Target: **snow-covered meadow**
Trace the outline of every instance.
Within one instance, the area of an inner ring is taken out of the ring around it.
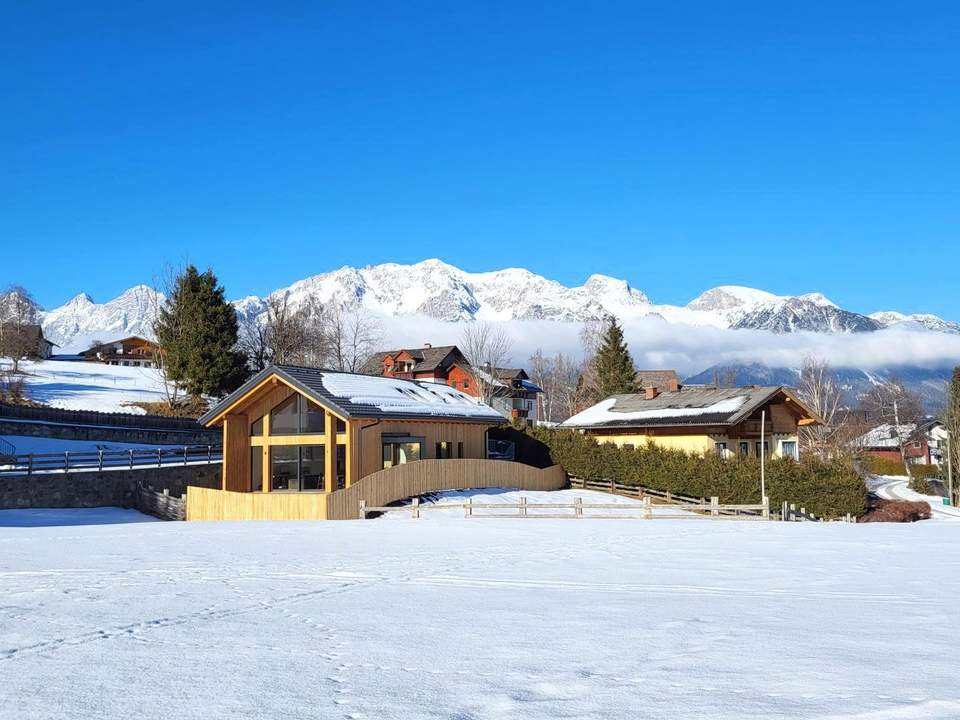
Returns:
[[[960,717],[960,690],[956,682],[960,620],[960,524],[930,522],[906,525],[739,523],[687,521],[465,519],[461,516],[317,523],[125,523],[144,517],[123,510],[0,511],[0,707],[5,720],[56,718],[661,718],[847,718],[861,720]]]
[[[89,362],[48,360],[44,361],[25,361],[20,364],[27,396],[31,399],[55,408],[143,414],[144,410],[129,405],[134,402],[152,402],[165,400],[161,374],[158,370],[150,368],[114,366]]]

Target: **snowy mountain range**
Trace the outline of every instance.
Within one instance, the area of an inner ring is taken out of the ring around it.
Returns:
[[[867,315],[844,309],[817,293],[781,297],[761,290],[737,286],[722,286],[708,290],[684,306],[658,304],[624,280],[592,274],[582,286],[568,287],[519,267],[475,274],[434,259],[408,265],[389,263],[363,268],[345,267],[310,277],[275,291],[270,296],[285,296],[294,308],[310,299],[350,307],[362,306],[382,317],[424,316],[444,322],[534,320],[569,322],[593,320],[612,314],[623,320],[650,317],[673,323],[735,330],[742,329],[765,330],[780,334],[804,331],[832,334],[870,332],[894,325],[942,333],[960,334],[960,324],[927,314],[908,315],[888,310]],[[84,349],[94,340],[108,340],[127,335],[149,336],[157,308],[164,298],[151,288],[142,285],[130,288],[115,299],[98,304],[83,292],[60,307],[40,312],[45,335],[69,352]],[[241,317],[257,316],[265,311],[266,298],[251,296],[233,301]]]

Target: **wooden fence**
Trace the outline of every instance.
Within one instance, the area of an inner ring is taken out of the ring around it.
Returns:
[[[31,475],[35,473],[80,470],[101,470],[113,468],[133,469],[162,467],[172,465],[185,465],[195,463],[219,463],[222,459],[222,447],[210,445],[177,446],[109,451],[102,450],[81,452],[33,453],[4,457],[0,466],[0,475]]]
[[[347,488],[330,494],[327,515],[329,519],[358,519],[361,500],[368,506],[384,506],[402,499],[439,491],[493,488],[507,488],[534,491],[558,490],[568,486],[567,473],[558,465],[543,469],[511,461],[476,459],[446,459],[442,460],[426,460],[400,465],[374,473]]]
[[[188,418],[128,413],[110,413],[82,410],[69,410],[56,408],[23,406],[0,403],[0,419],[7,419],[60,424],[166,430],[197,431],[202,429],[195,419]]]
[[[472,497],[461,503],[421,504],[418,498],[414,498],[409,506],[391,506],[369,507],[361,500],[360,515],[365,518],[371,513],[398,512],[409,512],[413,518],[419,518],[423,511],[462,509],[466,518],[612,519],[700,519],[729,520],[769,520],[769,504],[754,505],[720,504],[717,498],[711,498],[710,504],[702,505],[698,504],[654,505],[648,495],[638,504],[614,503],[584,503],[582,498],[576,498],[573,503],[528,503],[526,497],[520,497],[518,504],[474,502]],[[590,512],[599,510],[615,512]]]
[[[189,487],[186,516],[188,520],[284,520],[359,519],[362,500],[368,506],[385,506],[390,503],[431,492],[502,487],[529,491],[558,490],[567,486],[567,475],[561,466],[542,469],[509,461],[470,459],[431,459],[400,465],[371,474],[348,488],[331,493],[235,492]]]
[[[328,495],[323,492],[237,492],[191,486],[187,490],[186,517],[187,521],[225,520],[327,520],[327,509]]]
[[[613,480],[588,480],[572,477],[568,479],[571,487],[595,490],[621,495],[640,498],[649,497],[659,499],[667,503],[684,503],[705,505],[709,502],[707,498],[695,497],[672,493],[668,491],[660,491],[636,485],[626,485],[617,483]]]
[[[134,504],[139,511],[167,520],[186,520],[185,509],[186,503],[184,498],[170,496],[168,488],[160,492],[156,491],[151,487],[138,483],[136,488]]]

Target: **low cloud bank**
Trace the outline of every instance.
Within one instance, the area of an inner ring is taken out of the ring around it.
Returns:
[[[658,318],[649,317],[625,321],[624,330],[631,352],[638,366],[650,368],[672,368],[684,375],[691,375],[715,365],[760,363],[772,367],[798,367],[805,355],[823,357],[836,367],[847,367],[871,370],[900,366],[935,368],[960,365],[960,336],[894,327],[874,332],[837,335],[806,332],[779,334],[756,330],[726,330],[714,327],[673,324]],[[538,348],[549,354],[564,352],[578,357],[582,355],[579,339],[582,324],[545,321],[509,321],[502,324],[513,342],[513,364],[523,365]],[[466,323],[449,323],[426,317],[387,318],[384,322],[388,345],[414,347],[430,342],[435,345],[457,344]]]

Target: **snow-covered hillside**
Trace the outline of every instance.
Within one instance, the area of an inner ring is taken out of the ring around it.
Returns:
[[[960,549],[957,523],[878,524],[612,520],[466,519],[461,515],[335,522],[150,523],[133,510],[0,510],[0,673],[0,706],[4,720],[310,719],[329,718],[544,720],[575,718],[902,720],[951,720],[960,717],[956,639],[960,633]]]
[[[381,317],[424,317],[447,322],[471,320],[576,322],[600,318],[611,313],[625,321],[648,317],[691,326],[742,329],[759,329],[781,334],[802,331],[841,333],[870,331],[899,323],[940,332],[960,332],[960,325],[929,315],[909,316],[886,312],[872,317],[843,309],[817,292],[785,297],[741,286],[722,286],[708,290],[685,306],[658,304],[625,280],[592,274],[582,286],[568,287],[519,267],[474,274],[432,258],[412,265],[390,263],[360,268],[346,267],[316,275],[275,291],[273,296],[285,296],[294,307],[310,300],[353,307],[361,304]],[[155,312],[162,297],[149,287],[137,286],[108,302],[98,304],[82,293],[61,307],[41,313],[45,334],[68,352],[87,348],[93,339],[110,340],[125,335],[150,335]],[[259,316],[266,308],[265,298],[249,296],[234,301],[241,317]]]
[[[53,407],[66,409],[143,414],[144,410],[129,405],[133,402],[157,402],[165,399],[161,375],[157,369],[115,366],[98,363],[61,361],[21,362],[26,393],[30,399]]]

